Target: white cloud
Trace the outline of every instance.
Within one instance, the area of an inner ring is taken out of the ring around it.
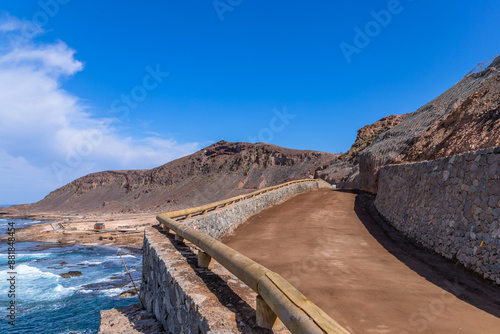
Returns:
[[[57,42],[56,44],[39,46],[37,47],[33,46],[29,47],[17,48],[12,50],[0,58],[0,66],[4,67],[26,67],[35,72],[40,72],[48,76],[57,76],[61,74],[71,75],[83,69],[83,65],[81,62],[74,60],[74,50],[68,48],[66,44],[62,42]]]
[[[2,20],[4,21],[0,23],[0,31],[5,32],[9,32],[22,30],[23,24],[20,20],[17,20],[9,16],[5,15],[4,16]]]
[[[108,169],[134,169],[151,168],[200,149],[198,143],[180,144],[173,139],[164,139],[158,136],[141,138],[120,135],[111,119],[94,118],[92,110],[84,105],[78,97],[70,94],[61,88],[61,81],[84,69],[83,63],[75,59],[75,52],[62,41],[51,44],[38,44],[31,40],[25,40],[20,43],[13,38],[22,31],[27,23],[10,16],[4,16],[0,21],[0,40],[8,42],[1,47],[0,55],[0,203],[10,204],[14,203],[39,200],[52,190],[90,172]]]

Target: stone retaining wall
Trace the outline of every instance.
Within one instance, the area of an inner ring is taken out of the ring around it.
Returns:
[[[212,333],[224,329],[223,325],[227,323],[228,331],[219,333],[237,333],[234,314],[230,312],[210,293],[203,280],[189,262],[189,255],[195,261],[196,256],[186,247],[179,251],[170,238],[153,228],[146,228],[143,249],[143,271],[140,295],[147,311],[151,312],[169,333],[183,333],[187,334]]]
[[[332,188],[328,182],[321,180],[311,180],[311,182],[304,182],[295,184],[272,191],[243,201],[201,216],[192,218],[184,223],[191,227],[196,226],[198,230],[216,239],[220,239],[225,235],[233,231],[252,216],[270,207],[286,200],[298,194],[319,188]]]
[[[257,326],[256,321],[256,293],[245,284],[215,261],[213,269],[209,270],[197,267],[197,248],[188,242],[180,243],[175,242],[173,235],[160,231],[160,227],[150,227],[145,230],[143,254],[143,271],[140,295],[147,311],[153,313],[155,317],[163,326],[167,333],[176,334],[221,334],[240,333],[269,334],[270,332]],[[283,326],[272,331],[276,334],[291,334]]]
[[[500,284],[500,146],[424,162],[386,166],[380,169],[378,192],[375,203],[376,208],[393,226],[404,234],[449,259],[457,260],[467,268],[473,270],[485,278]]]

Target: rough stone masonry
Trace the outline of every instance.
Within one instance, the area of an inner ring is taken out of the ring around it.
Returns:
[[[393,226],[404,234],[449,259],[457,260],[467,268],[472,270],[486,278],[500,285],[500,146],[423,162],[386,166],[381,168],[377,196],[375,203],[376,208]]]

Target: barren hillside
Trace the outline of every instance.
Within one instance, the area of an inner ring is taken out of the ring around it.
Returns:
[[[221,141],[195,153],[150,170],[108,171],[90,174],[74,181],[52,192],[42,200],[36,203],[12,208],[18,212],[66,212],[70,213],[87,212],[143,212],[148,210],[152,212],[167,211],[205,204],[295,179],[312,178],[317,168],[326,165],[337,159],[338,155],[320,152],[288,149],[268,144],[233,143]]]

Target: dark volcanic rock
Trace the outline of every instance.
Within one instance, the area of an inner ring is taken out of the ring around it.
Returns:
[[[123,298],[134,296],[138,295],[137,294],[137,291],[135,289],[132,289],[128,290],[124,292],[120,293],[120,295],[119,296]]]
[[[67,273],[62,273],[58,275],[64,278],[68,278],[80,276],[83,274],[79,271],[70,271]]]

